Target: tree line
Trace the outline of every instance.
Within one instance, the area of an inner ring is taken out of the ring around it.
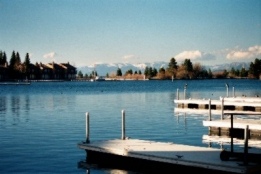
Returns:
[[[169,62],[166,68],[162,67],[157,70],[155,67],[146,67],[143,74],[142,74],[141,70],[135,71],[131,69],[128,70],[123,74],[120,68],[117,69],[116,74],[111,75],[107,72],[107,77],[115,76],[120,77],[125,76],[134,76],[145,75],[146,78],[151,79],[199,79],[220,78],[249,78],[256,79],[260,78],[261,72],[261,59],[256,58],[253,63],[252,61],[248,70],[243,67],[239,71],[234,68],[230,70],[225,69],[221,72],[217,72],[213,73],[210,69],[206,70],[200,63],[192,63],[190,59],[186,59],[179,65],[174,57],[172,57]],[[28,52],[25,56],[24,61],[21,61],[19,52],[13,51],[8,64],[6,53],[0,50],[0,66],[4,66],[8,68],[9,78],[12,79],[25,79],[29,75],[30,71],[30,60]],[[88,74],[83,75],[81,71],[78,72],[78,77],[84,78],[91,78],[98,75],[96,71],[91,72],[89,76]]]
[[[24,79],[29,75],[30,69],[30,62],[29,53],[26,53],[24,60],[25,61],[21,61],[21,58],[19,52],[17,52],[13,51],[10,59],[8,64],[7,56],[5,52],[0,51],[0,66],[8,68],[8,75],[9,79]]]
[[[162,79],[160,80],[169,79],[200,79],[223,78],[247,78],[256,79],[260,78],[261,72],[261,59],[256,58],[254,61],[250,63],[250,66],[248,70],[243,67],[240,69],[235,69],[234,67],[229,70],[224,69],[223,71],[219,72],[212,72],[211,69],[206,70],[200,63],[195,63],[193,64],[190,59],[185,59],[179,66],[175,58],[173,58],[175,57],[171,58],[168,64],[167,68],[162,67],[157,70],[155,67],[146,67],[143,74],[146,78],[151,79]],[[129,76],[129,77],[138,75],[142,75],[142,72],[139,70],[138,72],[131,69],[128,70],[123,74],[121,69],[119,67],[116,71],[116,76],[119,77],[123,77]],[[88,76],[86,77],[90,77],[95,73],[97,77],[97,72],[93,72]],[[106,77],[110,77],[111,76],[107,73]]]

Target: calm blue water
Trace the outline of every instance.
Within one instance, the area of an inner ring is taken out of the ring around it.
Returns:
[[[221,96],[226,96],[226,90],[225,83],[229,83],[229,91],[232,96],[232,87],[234,87],[236,96],[252,96],[261,95],[261,80],[228,80],[197,80],[157,81],[127,81],[83,82],[34,82],[30,85],[0,85],[0,173],[87,173],[86,169],[78,168],[78,162],[85,159],[85,152],[77,147],[77,143],[85,140],[85,113],[89,111],[90,117],[90,141],[121,138],[121,111],[125,109],[126,117],[126,135],[131,138],[203,146],[209,146],[202,141],[202,136],[208,134],[208,128],[202,126],[202,120],[208,119],[204,115],[175,115],[175,106],[173,101],[176,97],[178,88],[182,98],[183,94],[184,85],[187,84],[187,97],[195,99],[198,98],[217,99]],[[114,173],[109,169],[90,168],[92,174]]]

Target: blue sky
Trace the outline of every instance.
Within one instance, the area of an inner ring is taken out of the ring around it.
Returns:
[[[168,62],[173,56],[180,63],[187,57],[194,63],[200,63],[204,65],[210,65],[234,62],[249,62],[261,57],[261,0],[255,0],[0,0],[0,50],[5,51],[9,61],[12,51],[19,52],[22,60],[28,52],[32,63],[46,63],[54,61],[58,63],[69,62],[76,66],[86,66],[98,63],[143,63],[161,61]]]

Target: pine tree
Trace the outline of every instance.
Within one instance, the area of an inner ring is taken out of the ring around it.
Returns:
[[[168,68],[171,69],[177,69],[178,67],[177,63],[175,59],[176,58],[171,58],[170,63],[169,61]]]
[[[7,57],[5,52],[3,52],[3,63],[6,64],[7,62]]]
[[[193,65],[190,59],[185,59],[183,64],[188,72],[194,71],[193,70]]]
[[[169,64],[168,63],[168,68],[166,69],[169,73],[171,76],[175,77],[177,72],[178,66],[175,58],[173,58],[175,57],[171,58]]]
[[[15,64],[16,60],[16,58],[15,51],[13,51],[11,56],[9,65],[10,69],[14,69]]]
[[[0,65],[3,65],[3,54],[1,50],[0,53]]]
[[[122,72],[120,68],[118,68],[117,71],[116,75],[118,76],[122,76]]]
[[[25,57],[24,65],[25,67],[25,74],[27,78],[28,78],[30,71],[30,60],[28,52]]]
[[[17,52],[15,58],[15,63],[17,67],[21,62],[20,56],[19,52]]]
[[[11,79],[13,79],[17,76],[15,76],[16,72],[15,74],[15,68],[16,56],[15,51],[13,51],[10,59],[9,68],[9,75]]]

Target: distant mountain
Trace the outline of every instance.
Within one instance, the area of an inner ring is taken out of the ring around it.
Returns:
[[[124,63],[103,63],[95,64],[95,68],[93,65],[87,66],[82,66],[76,67],[77,69],[77,71],[81,71],[84,74],[88,74],[88,75],[93,71],[95,70],[99,76],[105,76],[108,72],[108,74],[112,74],[112,73],[116,74],[118,68],[120,68],[123,74],[128,70],[130,70],[130,68],[133,72],[141,70],[142,74],[143,73],[146,67],[152,67],[157,69],[157,70],[162,67],[166,68],[168,64],[167,62],[156,62],[152,63],[142,63],[138,64]]]
[[[112,73],[116,74],[117,69],[120,68],[123,74],[127,71],[127,70],[132,69],[133,72],[141,70],[142,73],[144,73],[145,68],[148,67],[152,67],[157,69],[158,70],[162,67],[164,67],[166,69],[168,66],[169,62],[164,62],[160,61],[162,62],[146,63],[135,64],[127,63],[103,63],[95,64],[95,68],[93,65],[87,66],[82,66],[76,67],[78,72],[80,71],[84,74],[88,74],[88,76],[91,72],[95,70],[100,76],[105,76],[108,72],[108,74],[112,74]],[[207,70],[209,69],[213,72],[221,71],[225,70],[230,71],[233,67],[236,71],[237,69],[241,70],[242,66],[243,67],[248,70],[250,65],[250,63],[242,62],[236,62],[232,63],[229,63],[217,65],[209,66],[205,66],[203,67]]]
[[[212,72],[223,71],[225,70],[230,71],[233,67],[236,70],[242,70],[240,69],[244,68],[248,70],[250,66],[250,61],[249,63],[243,62],[232,62],[234,63],[229,63],[216,65],[210,66],[205,66],[205,68],[206,70],[211,69]]]

